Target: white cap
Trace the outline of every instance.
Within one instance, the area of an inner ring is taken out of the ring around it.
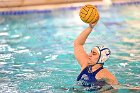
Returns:
[[[109,48],[102,46],[98,46],[94,47],[96,48],[99,54],[99,58],[96,64],[100,63],[98,64],[104,64],[105,61],[107,61],[111,53],[111,50],[110,52]]]

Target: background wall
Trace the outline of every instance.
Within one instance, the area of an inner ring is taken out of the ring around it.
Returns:
[[[0,7],[11,7],[24,6],[35,5],[39,5],[52,4],[59,4],[62,3],[60,4],[65,3],[69,3],[80,2],[93,1],[103,1],[101,0],[0,0]]]
[[[69,3],[84,2],[92,2],[96,1],[94,2],[99,1],[103,1],[103,3],[106,3],[112,1],[122,2],[125,1],[125,2],[128,1],[134,1],[132,2],[136,1],[140,1],[138,0],[0,0],[0,8],[16,7],[29,6],[45,5],[60,4]]]

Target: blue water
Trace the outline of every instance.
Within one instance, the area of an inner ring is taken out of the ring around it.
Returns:
[[[0,16],[0,93],[79,93],[71,89],[74,86],[76,78],[80,72],[80,67],[77,62],[74,56],[73,49],[73,42],[75,39],[88,25],[82,22],[79,17],[79,8],[70,10],[68,9],[56,9],[50,12],[46,13],[38,13],[19,15],[10,15]],[[112,54],[110,60],[104,66],[111,71],[118,79],[119,83],[124,84],[135,86],[140,86],[140,56],[139,58],[140,50],[140,28],[139,24],[140,20],[140,11],[139,13],[140,5],[126,5],[124,6],[113,6],[109,8],[105,7],[98,7],[101,17],[99,22],[95,28],[95,31],[92,32],[86,42],[85,48],[88,53],[94,46],[99,45],[104,45],[110,47]],[[137,92],[133,91],[119,89],[118,92],[120,93]],[[80,90],[79,92],[81,93],[86,91]]]

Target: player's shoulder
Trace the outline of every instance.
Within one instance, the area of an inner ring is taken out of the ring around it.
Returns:
[[[99,74],[103,74],[101,75],[105,77],[112,75],[112,73],[106,68],[102,68],[104,69],[100,70]]]

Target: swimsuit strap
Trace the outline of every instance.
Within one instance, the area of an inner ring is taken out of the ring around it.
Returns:
[[[96,75],[102,68],[103,70],[103,66],[99,68],[92,73],[95,75]]]

